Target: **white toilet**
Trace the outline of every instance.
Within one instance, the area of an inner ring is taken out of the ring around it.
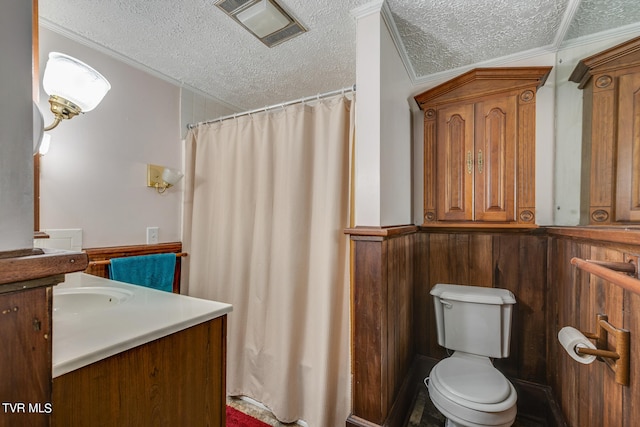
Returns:
[[[513,385],[494,367],[490,358],[501,358],[509,356],[512,305],[517,301],[510,291],[502,289],[446,284],[436,284],[431,291],[434,299],[438,344],[454,352],[451,356],[442,360],[433,367],[428,377],[428,390],[430,398],[434,405],[447,419],[446,427],[468,426],[477,427],[484,426],[509,427],[514,423],[517,411],[516,407],[517,395]]]

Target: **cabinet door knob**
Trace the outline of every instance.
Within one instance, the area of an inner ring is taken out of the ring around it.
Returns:
[[[473,170],[473,156],[471,151],[468,151],[467,156],[467,172],[468,174],[472,174]]]
[[[482,150],[478,150],[478,172],[481,173],[482,173],[483,169],[483,161]]]

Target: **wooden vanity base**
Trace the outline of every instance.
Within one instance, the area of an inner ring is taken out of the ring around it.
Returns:
[[[52,426],[62,427],[85,426],[218,426],[225,427],[226,383],[226,315],[121,353],[53,379],[53,399]]]

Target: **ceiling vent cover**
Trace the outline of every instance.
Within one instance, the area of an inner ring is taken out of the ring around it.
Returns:
[[[228,14],[231,14],[236,11],[240,9],[240,8],[248,3],[253,3],[255,0],[224,0],[216,2],[216,5]]]
[[[305,27],[274,0],[219,0],[214,4],[257,38],[269,47],[273,47],[307,31]]]

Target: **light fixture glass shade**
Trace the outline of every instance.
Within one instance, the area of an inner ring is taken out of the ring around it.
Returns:
[[[262,38],[287,26],[291,21],[288,17],[282,14],[279,9],[268,0],[262,0],[236,15],[237,19],[259,38]]]
[[[64,54],[56,52],[51,52],[45,70],[43,81],[43,86],[46,93],[51,96],[55,95],[65,99],[77,105],[84,113],[93,110],[101,101],[111,87],[108,81],[99,73],[91,67],[84,63],[74,58]]]
[[[178,170],[169,168],[165,168],[163,172],[162,173],[162,179],[163,181],[171,186],[173,186],[177,184],[183,176],[182,172]]]
[[[51,137],[50,134],[46,133],[43,136],[42,141],[38,150],[39,154],[44,156],[48,153],[50,146]]]
[[[35,102],[32,102],[33,120],[33,154],[35,155],[38,151],[40,147],[43,140],[43,136],[44,122],[42,114]]]

